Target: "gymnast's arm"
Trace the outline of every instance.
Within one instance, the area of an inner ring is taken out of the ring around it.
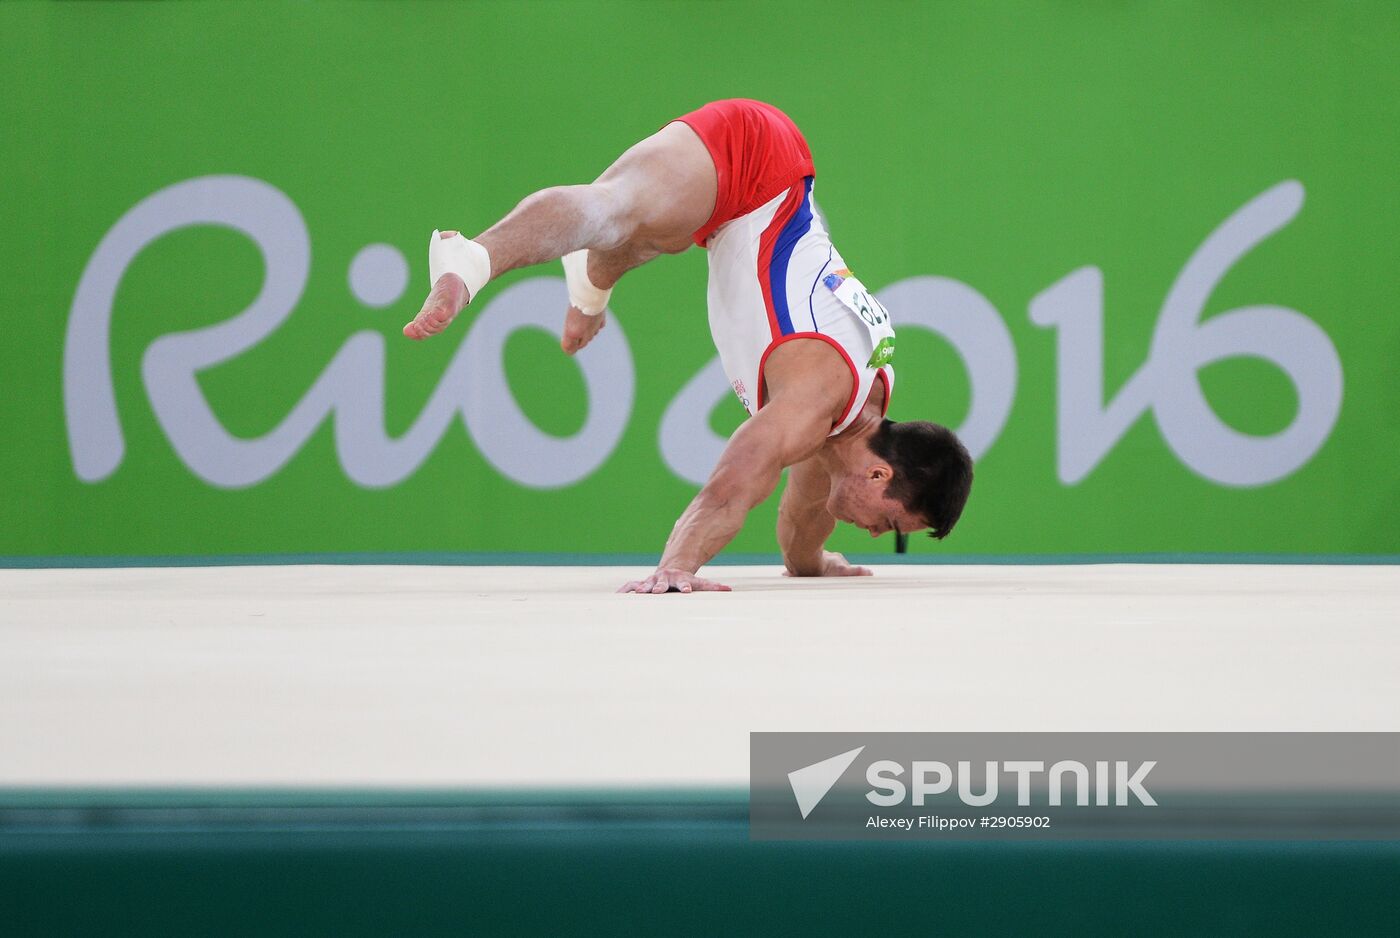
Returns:
[[[784,467],[804,461],[824,444],[832,422],[825,408],[810,406],[814,396],[820,401],[821,387],[808,390],[805,402],[802,390],[776,397],[737,430],[728,443],[712,475],[675,524],[658,568],[650,577],[625,584],[619,592],[655,593],[730,589],[726,586],[695,576],[699,568],[713,558],[738,533],[748,512],[768,497],[776,487]]]
[[[777,535],[785,566],[785,576],[864,576],[873,574],[869,568],[851,565],[842,554],[825,550],[826,541],[834,530],[835,519],[826,508],[830,487],[830,475],[813,457],[791,466],[778,512]]]
[[[791,466],[779,507],[777,526],[777,537],[787,574],[795,576],[813,576],[822,574],[825,542],[834,530],[835,520],[825,507],[830,488],[829,475],[813,457]]]

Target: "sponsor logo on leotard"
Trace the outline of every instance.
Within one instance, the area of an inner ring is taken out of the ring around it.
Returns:
[[[878,368],[890,363],[894,357],[895,349],[893,337],[885,337],[879,342],[874,349],[867,363],[868,368]]]

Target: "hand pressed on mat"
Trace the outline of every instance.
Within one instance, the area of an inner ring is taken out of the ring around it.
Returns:
[[[643,593],[660,594],[668,592],[690,593],[696,591],[731,591],[731,587],[680,569],[661,567],[650,576],[641,580],[628,582],[619,589],[618,593]]]

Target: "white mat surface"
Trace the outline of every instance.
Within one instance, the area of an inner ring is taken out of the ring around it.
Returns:
[[[646,570],[602,567],[293,567],[0,571],[0,785],[404,785],[411,786],[746,785],[750,730],[1400,730],[1400,568],[1349,566],[884,566],[873,579],[785,580],[769,567],[712,568],[735,593],[655,596],[614,596],[616,586]]]

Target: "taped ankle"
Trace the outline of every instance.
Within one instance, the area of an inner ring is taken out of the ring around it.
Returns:
[[[478,292],[489,281],[491,274],[491,263],[489,253],[484,246],[457,233],[444,239],[438,230],[434,230],[430,239],[429,254],[430,288],[444,273],[454,273],[464,281],[471,299],[475,299]]]
[[[597,315],[603,312],[607,305],[612,291],[600,289],[592,284],[587,275],[587,248],[564,255],[561,259],[564,267],[570,303],[586,315]]]

